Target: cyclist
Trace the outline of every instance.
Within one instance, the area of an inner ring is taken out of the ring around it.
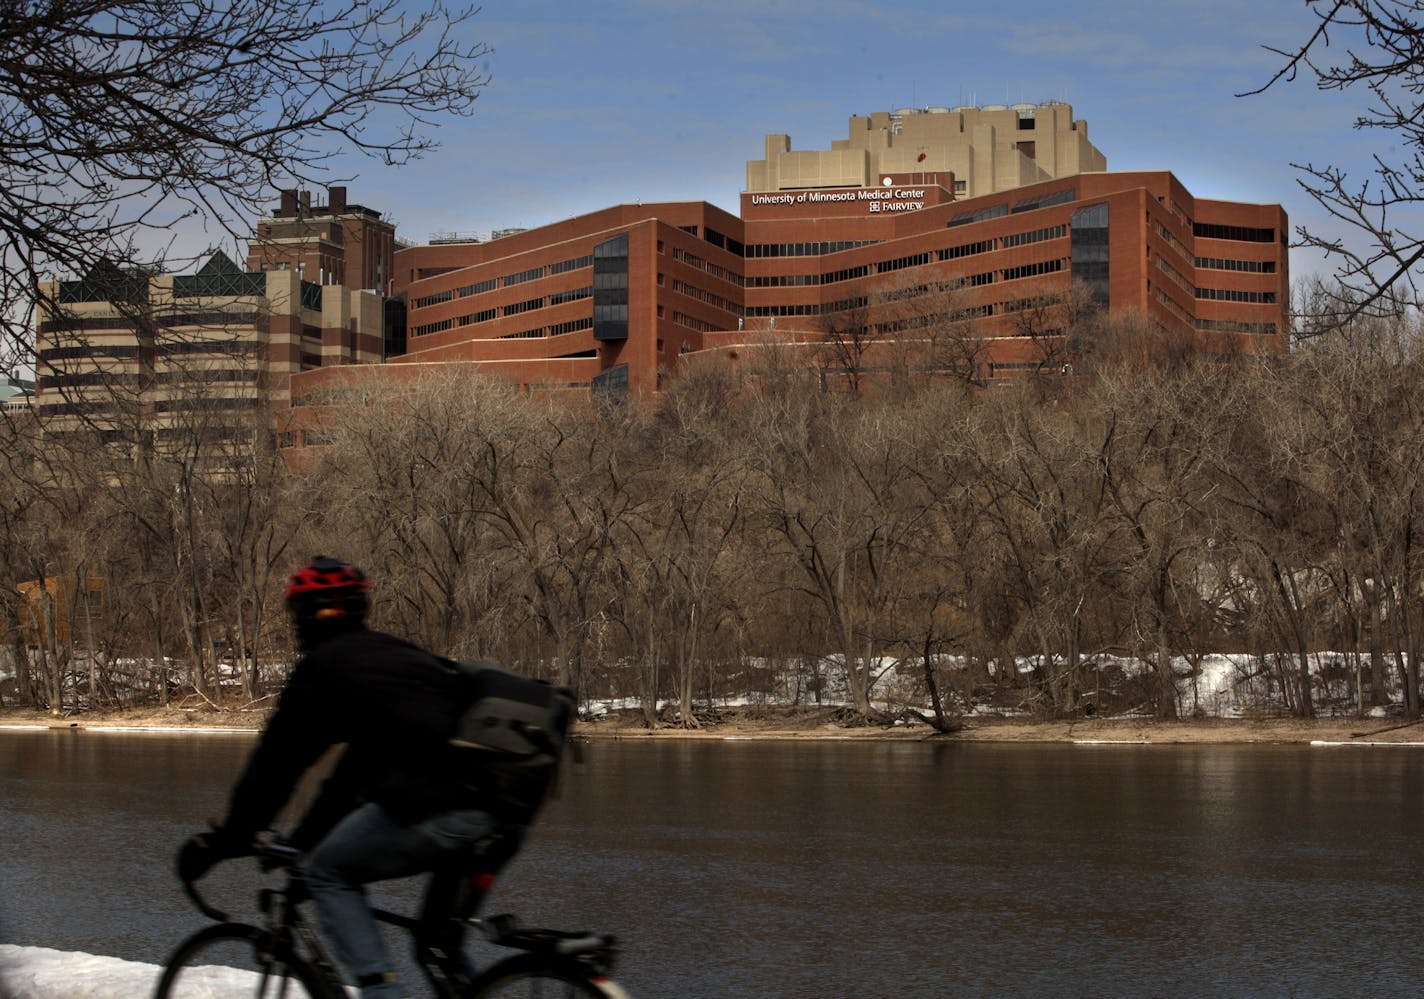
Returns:
[[[250,853],[255,835],[268,827],[291,796],[303,774],[332,746],[347,744],[344,753],[289,841],[307,854],[306,875],[319,923],[365,999],[388,999],[402,994],[365,896],[366,883],[432,872],[516,816],[495,815],[470,784],[470,775],[446,742],[464,705],[457,676],[428,651],[365,626],[369,578],[354,566],[322,555],[297,571],[287,583],[286,598],[302,654],[261,737],[232,793],[225,820],[210,831],[190,838],[179,851],[178,876],[192,882],[221,860]]]

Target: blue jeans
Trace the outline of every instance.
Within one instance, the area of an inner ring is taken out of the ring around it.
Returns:
[[[306,876],[319,921],[341,962],[362,986],[362,999],[399,999],[403,992],[391,975],[392,965],[365,896],[364,884],[430,872],[494,831],[496,821],[485,811],[473,809],[443,812],[409,825],[397,823],[379,805],[366,804],[344,817],[309,855]]]

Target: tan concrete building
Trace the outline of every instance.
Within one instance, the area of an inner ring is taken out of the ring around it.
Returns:
[[[746,162],[747,193],[842,187],[878,187],[885,176],[913,176],[922,184],[934,184],[950,189],[957,198],[972,198],[1081,173],[1106,171],[1106,157],[1088,140],[1087,121],[1073,119],[1071,106],[1057,101],[1034,104],[909,108],[850,117],[847,139],[833,140],[830,150],[792,150],[789,135],[773,134],[765,137],[765,159]]]
[[[50,434],[83,424],[105,430],[118,442],[133,441],[140,432],[151,441],[197,433],[209,436],[252,429],[254,415],[267,422],[268,408],[286,410],[291,375],[314,367],[377,364],[381,359],[383,301],[374,293],[304,281],[296,270],[245,272],[222,253],[215,253],[194,275],[93,273],[80,280],[46,283],[41,292],[57,305],[38,317],[36,409]]]

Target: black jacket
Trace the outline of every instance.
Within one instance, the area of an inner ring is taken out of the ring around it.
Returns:
[[[458,807],[479,807],[478,798],[447,741],[465,704],[461,679],[430,653],[385,633],[362,629],[341,634],[316,647],[297,663],[266,729],[231,797],[224,832],[244,839],[268,827],[291,796],[303,774],[332,746],[346,744],[346,751],[292,837],[293,845],[308,851],[348,812],[363,802],[378,802],[399,821],[413,822],[440,811]]]

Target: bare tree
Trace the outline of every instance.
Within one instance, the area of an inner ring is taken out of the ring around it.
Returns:
[[[969,301],[969,291],[965,279],[932,279],[922,283],[910,278],[877,296],[883,319],[880,327],[894,339],[890,351],[892,370],[898,385],[905,387],[920,386],[947,377],[980,387],[987,383],[986,363],[992,342],[981,332],[975,329],[972,320],[977,308]]]
[[[85,275],[106,259],[120,268],[159,256],[189,219],[224,228],[250,217],[277,182],[313,180],[337,151],[354,150],[396,165],[431,149],[430,127],[447,116],[469,114],[487,78],[482,62],[489,49],[467,36],[477,9],[448,10],[440,0],[301,0],[277,5],[260,0],[132,0],[128,2],[6,0],[0,7],[0,289],[0,316],[7,351],[25,343],[41,277],[58,272]]]
[[[1193,575],[1199,553],[1206,548],[1214,480],[1209,473],[1213,462],[1229,461],[1224,444],[1228,429],[1216,414],[1222,395],[1239,390],[1234,372],[1200,364],[1169,369],[1141,370],[1121,369],[1095,382],[1093,396],[1107,428],[1099,451],[1109,521],[1124,543],[1117,594],[1130,604],[1134,641],[1143,660],[1151,663],[1157,681],[1156,710],[1160,717],[1177,718],[1179,691],[1173,662],[1205,610]]]
[[[1093,602],[1118,560],[1109,540],[1110,512],[1104,491],[1102,454],[1107,432],[1094,408],[1072,397],[1059,407],[1044,406],[1031,386],[1018,386],[988,396],[972,433],[958,435],[959,459],[974,465],[981,505],[979,514],[990,537],[984,557],[1000,569],[1001,578],[982,580],[985,595],[1001,605],[992,609],[1002,643],[1001,668],[1012,672],[1017,645],[1038,651],[1037,672],[1054,711],[1067,712],[1075,707],[1085,632],[1094,619]]]
[[[1302,175],[1298,183],[1348,234],[1365,239],[1362,248],[1342,237],[1298,227],[1300,244],[1318,249],[1336,264],[1341,294],[1336,295],[1332,315],[1341,321],[1365,312],[1389,315],[1420,304],[1420,279],[1424,269],[1424,231],[1409,227],[1408,216],[1424,199],[1424,118],[1418,97],[1424,85],[1424,4],[1416,0],[1307,0],[1315,24],[1308,37],[1295,48],[1265,47],[1286,61],[1263,86],[1238,96],[1254,95],[1305,73],[1321,91],[1366,91],[1369,105],[1355,119],[1355,129],[1381,134],[1368,177],[1353,177],[1341,166],[1311,162],[1292,164]]]
[[[824,338],[819,351],[826,377],[844,380],[845,386],[852,396],[859,397],[862,393],[870,361],[870,352],[884,338],[880,326],[874,320],[869,298],[862,295],[828,305],[819,318],[819,328]]]

